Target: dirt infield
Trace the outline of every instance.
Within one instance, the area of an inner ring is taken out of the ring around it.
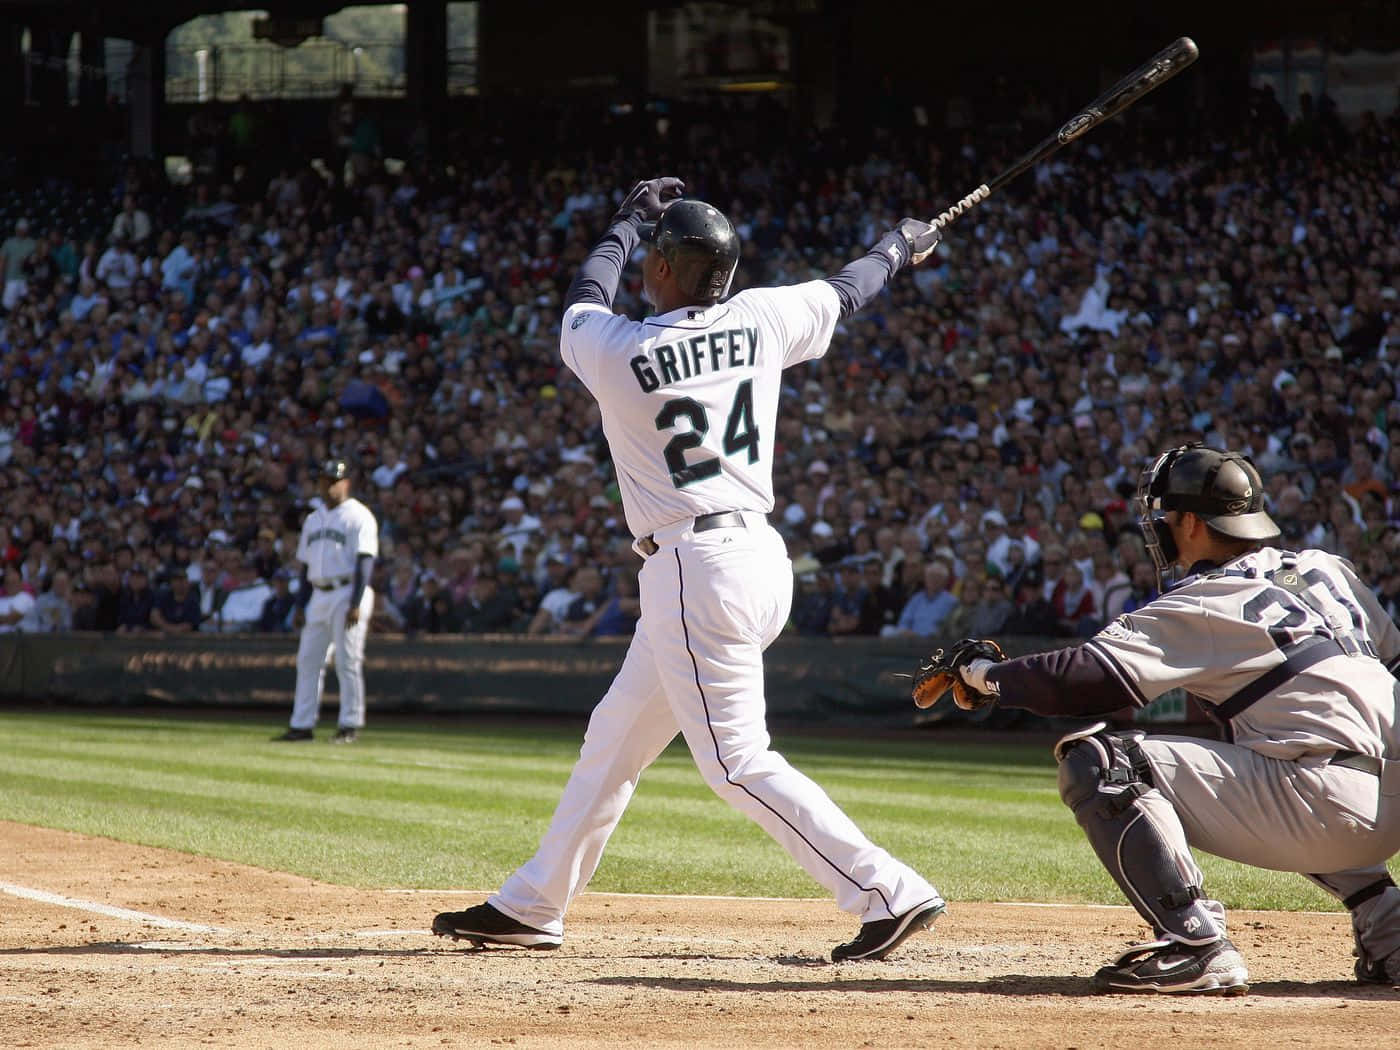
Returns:
[[[830,965],[829,947],[854,932],[853,922],[825,901],[726,900],[585,894],[575,905],[564,948],[556,952],[470,951],[426,934],[433,912],[477,902],[481,894],[350,890],[280,873],[107,840],[0,822],[0,1030],[6,1047],[440,1047],[444,1046],[583,1047],[1058,1047],[1329,1047],[1379,1046],[1394,1036],[1400,993],[1352,982],[1349,929],[1344,915],[1233,912],[1232,935],[1251,965],[1253,988],[1247,997],[1178,999],[1091,996],[1084,976],[1142,929],[1128,909],[954,904],[933,931],[914,938],[885,963]]]

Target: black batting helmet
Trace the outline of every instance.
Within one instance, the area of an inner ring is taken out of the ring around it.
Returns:
[[[321,469],[321,480],[326,483],[342,480],[350,477],[350,468],[348,463],[341,459],[332,458],[325,461]]]
[[[1214,531],[1235,539],[1265,541],[1279,536],[1280,529],[1264,508],[1264,486],[1257,470],[1246,456],[1193,443],[1165,451],[1140,477],[1136,498],[1139,522],[1148,551],[1161,574],[1167,571],[1178,555],[1170,531],[1161,525],[1161,515],[1170,510],[1195,513]]]
[[[643,223],[641,229],[642,238],[653,243],[675,273],[680,290],[702,302],[715,302],[727,295],[739,257],[739,239],[732,225],[724,214],[710,204],[694,199],[684,199],[671,204],[656,223]]]

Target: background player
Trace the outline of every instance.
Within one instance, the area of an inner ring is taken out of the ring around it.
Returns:
[[[1400,984],[1400,894],[1384,863],[1400,846],[1400,756],[1393,669],[1400,660],[1400,632],[1346,561],[1318,550],[1284,551],[1263,546],[1280,531],[1263,507],[1263,486],[1252,464],[1241,455],[1193,445],[1167,451],[1143,474],[1138,493],[1140,527],[1160,574],[1176,564],[1188,574],[1140,609],[1119,617],[1083,645],[1004,661],[991,643],[965,639],[919,670],[919,680],[952,671],[965,708],[999,701],[1047,715],[1097,715],[1147,703],[1176,686],[1191,690],[1224,730],[1225,742],[1109,731],[1103,722],[1066,736],[1056,746],[1061,791],[1096,852],[1158,939],[1127,951],[1093,978],[1099,991],[1244,992],[1246,965],[1226,936],[1223,906],[1205,897],[1190,845],[1249,865],[1303,873],[1346,905],[1352,916],[1359,980]]]
[[[333,645],[340,696],[338,727],[334,742],[354,743],[365,720],[363,660],[367,631],[373,608],[373,590],[368,586],[378,548],[378,527],[372,511],[351,496],[350,466],[343,460],[329,460],[322,467],[323,503],[309,514],[302,527],[296,555],[303,566],[298,596],[305,622],[300,635],[294,705],[288,730],[275,739],[282,741],[310,740],[319,714],[328,650]]]
[[[568,293],[561,332],[561,356],[599,403],[635,549],[645,560],[639,576],[642,615],[621,669],[591,718],[578,761],[537,853],[483,905],[435,917],[434,933],[484,942],[548,949],[562,943],[564,912],[592,875],[643,771],[680,730],[702,775],[716,793],[757,822],[846,910],[863,920],[856,939],[833,949],[832,960],[880,958],[944,911],[944,902],[930,883],[870,841],[821,789],[772,750],[766,726],[762,653],[786,624],[792,599],[792,571],[782,539],[765,518],[773,508],[772,465],[782,369],[824,355],[836,324],[878,293],[902,266],[922,261],[936,246],[939,234],[927,224],[906,218],[865,255],[829,278],[788,287],[749,289],[725,301],[739,255],[739,240],[726,216],[699,200],[672,201],[683,189],[678,179],[638,183],[582,266]],[[640,237],[652,241],[642,266],[644,294],[657,313],[640,323],[611,312],[620,276]]]

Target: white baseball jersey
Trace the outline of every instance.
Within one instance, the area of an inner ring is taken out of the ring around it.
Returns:
[[[1388,668],[1400,662],[1400,632],[1345,560],[1318,550],[1295,552],[1266,548],[1243,556],[1218,569],[1189,577],[1143,608],[1117,618],[1086,643],[1141,705],[1177,686],[1185,686],[1229,729],[1234,742],[1272,758],[1293,759],[1311,753],[1347,749],[1381,757],[1396,738],[1396,681]]]
[[[362,554],[378,557],[377,523],[371,511],[357,499],[348,498],[334,508],[320,507],[310,512],[303,525],[298,545],[297,558],[308,566],[308,578],[314,583],[352,577],[358,556]]]
[[[561,356],[598,402],[619,485],[627,524],[635,537],[647,536],[666,525],[703,514],[731,510],[771,512],[773,451],[782,369],[824,355],[839,316],[840,304],[834,287],[823,279],[792,286],[749,289],[710,307],[691,306],[636,322],[595,303],[578,303],[566,310],[561,329]]]

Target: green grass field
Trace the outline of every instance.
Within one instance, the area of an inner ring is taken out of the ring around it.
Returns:
[[[511,725],[480,722],[374,724],[351,748],[330,745],[325,731],[308,744],[273,744],[276,719],[72,712],[0,713],[0,818],[159,846],[358,887],[491,888],[532,853],[555,805],[581,741],[582,727],[529,722]],[[775,746],[826,789],[872,838],[928,876],[949,899],[1124,903],[1056,793],[1054,764],[1046,745],[988,733],[984,741],[913,732],[906,737],[869,740],[775,734]],[[825,893],[755,826],[711,795],[678,742],[646,774],[590,888],[622,892],[818,897]],[[1297,875],[1260,871],[1202,855],[1208,890],[1234,908],[1333,909],[1333,902]]]

